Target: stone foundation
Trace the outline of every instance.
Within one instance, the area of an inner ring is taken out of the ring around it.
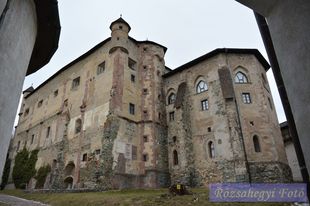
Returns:
[[[260,182],[269,183],[288,183],[293,181],[292,177],[292,173],[290,167],[286,164],[279,162],[251,162],[253,163],[249,163],[249,166],[251,174],[251,179],[253,183],[262,183]]]

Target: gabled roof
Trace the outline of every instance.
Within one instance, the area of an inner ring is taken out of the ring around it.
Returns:
[[[163,77],[167,77],[172,76],[172,75],[182,71],[191,67],[205,60],[215,56],[222,53],[233,54],[252,54],[255,56],[265,69],[267,72],[270,67],[269,63],[266,60],[257,49],[250,49],[230,48],[220,48],[212,51],[189,62],[175,69],[170,72],[163,75]]]
[[[68,64],[62,68],[49,78],[36,88],[29,94],[24,98],[27,98],[37,91],[38,90],[45,85],[50,81],[56,77],[61,73],[75,64],[82,60],[86,58],[98,49],[104,45],[111,40],[111,37],[108,38],[101,42],[79,57]],[[164,50],[165,53],[167,49],[167,48],[155,42],[149,41],[138,41],[131,37],[128,38],[137,44],[141,43],[152,44],[162,47]]]
[[[25,97],[26,98],[28,98],[30,96],[39,89],[45,85],[50,81],[56,77],[61,73],[75,64],[80,61],[84,59],[90,55],[96,50],[105,44],[109,41],[110,41],[111,37],[108,38],[101,42],[91,49],[79,57],[68,64],[62,68],[49,78],[32,91],[30,94]]]
[[[112,28],[113,24],[118,23],[122,23],[127,25],[129,29],[130,32],[131,28],[129,24],[121,17],[120,18],[116,20],[111,23],[109,28],[112,30]]]

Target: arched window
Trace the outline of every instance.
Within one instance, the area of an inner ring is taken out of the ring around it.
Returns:
[[[173,153],[173,161],[174,165],[178,165],[178,154],[176,150],[174,150]]]
[[[168,104],[173,104],[175,101],[176,97],[174,93],[171,93],[168,98]]]
[[[255,153],[256,152],[258,153],[261,152],[261,150],[259,140],[257,135],[254,135],[253,137],[253,141]]]
[[[75,133],[79,133],[81,130],[81,128],[82,122],[80,118],[76,120],[75,125]]]
[[[197,85],[196,90],[197,93],[200,93],[208,90],[208,86],[207,86],[206,82],[201,80]]]
[[[208,144],[208,150],[209,156],[210,158],[214,158],[215,156],[215,151],[214,144],[211,140]]]
[[[241,72],[237,72],[236,76],[235,77],[235,83],[242,83],[240,84],[244,83],[248,83],[248,80],[245,74]]]

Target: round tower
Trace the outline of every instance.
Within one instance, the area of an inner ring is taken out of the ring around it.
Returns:
[[[131,29],[130,25],[121,17],[120,18],[111,23],[110,27],[111,31],[111,36],[113,41],[114,40],[127,39],[128,38],[128,34]]]

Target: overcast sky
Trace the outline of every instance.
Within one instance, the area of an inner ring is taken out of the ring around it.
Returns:
[[[233,0],[142,0],[113,0],[109,1],[99,0],[58,0],[61,26],[61,31],[59,47],[49,64],[25,79],[23,90],[32,85],[35,88],[64,66],[83,54],[97,44],[110,36],[109,24],[121,16],[131,25],[130,36],[138,40],[149,40],[154,41],[168,48],[165,58],[166,66],[173,69],[217,48],[257,48],[267,60],[268,60],[254,16],[251,10]],[[267,73],[277,111],[279,122],[285,121],[285,117],[272,73],[271,69]]]

